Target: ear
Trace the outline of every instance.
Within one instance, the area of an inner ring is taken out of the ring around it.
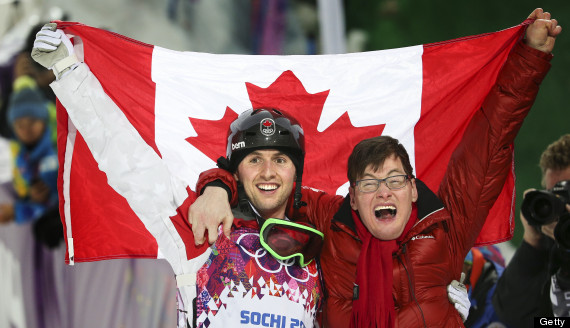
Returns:
[[[418,193],[415,181],[415,178],[411,178],[410,181],[412,188],[412,202],[416,202],[418,198]]]
[[[237,170],[234,174],[233,172],[233,176],[236,181],[236,182],[240,181],[238,175]]]
[[[349,187],[349,191],[350,203],[352,209],[356,211],[357,211],[356,203],[355,199],[356,199],[355,193],[355,189],[353,187]]]

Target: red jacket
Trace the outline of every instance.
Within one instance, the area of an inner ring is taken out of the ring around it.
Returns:
[[[521,44],[516,46],[499,74],[497,82],[485,100],[480,111],[473,117],[460,143],[453,154],[437,195],[427,188],[421,181],[417,180],[418,196],[417,206],[419,222],[409,231],[393,260],[393,292],[398,327],[454,327],[463,326],[460,316],[448,299],[446,287],[453,279],[459,279],[465,257],[477,238],[489,211],[499,194],[512,167],[512,143],[537,94],[539,85],[549,69],[551,56]],[[325,235],[325,243],[320,259],[327,295],[326,304],[323,310],[324,327],[348,327],[352,306],[353,289],[361,243],[357,235],[348,199],[304,189],[303,200],[308,203],[305,214]]]
[[[485,100],[480,110],[473,117],[461,141],[452,156],[437,195],[427,188],[421,181],[417,180],[418,196],[417,206],[419,222],[410,230],[393,260],[393,294],[397,315],[397,327],[462,327],[463,323],[458,313],[448,299],[446,287],[453,279],[459,279],[466,254],[474,244],[490,209],[498,196],[512,167],[512,143],[537,94],[539,85],[549,69],[551,56],[519,43],[513,50],[498,77],[497,82]],[[303,200],[309,205],[296,215],[305,216],[325,235],[325,243],[320,258],[321,267],[327,294],[323,311],[324,327],[348,327],[351,314],[354,282],[361,243],[357,235],[348,199],[330,195],[303,188]]]

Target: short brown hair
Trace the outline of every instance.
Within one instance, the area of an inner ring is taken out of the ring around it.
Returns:
[[[354,186],[356,180],[363,176],[366,169],[370,164],[375,172],[384,164],[386,159],[393,155],[400,159],[403,165],[405,173],[410,177],[413,177],[413,169],[410,163],[409,155],[403,145],[397,139],[387,136],[379,136],[363,140],[355,146],[348,160],[348,167],[347,176],[351,186]]]
[[[563,170],[570,167],[570,133],[562,136],[556,141],[550,144],[542,154],[540,158],[539,165],[542,172],[543,180],[543,186],[544,184],[544,177],[546,170]]]

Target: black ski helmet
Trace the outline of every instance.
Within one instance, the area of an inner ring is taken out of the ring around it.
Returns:
[[[280,110],[272,108],[249,109],[238,116],[238,118],[231,123],[228,133],[228,138],[226,154],[226,158],[221,157],[218,161],[218,167],[225,169],[233,173],[236,172],[239,163],[250,153],[256,150],[265,149],[275,149],[281,151],[289,156],[295,166],[297,179],[296,178],[295,206],[300,206],[300,190],[303,170],[305,149],[304,138],[304,133],[299,123],[294,119]]]

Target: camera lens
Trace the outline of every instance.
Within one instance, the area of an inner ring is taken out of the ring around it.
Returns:
[[[557,220],[560,215],[565,212],[564,202],[556,195],[548,191],[542,191],[537,190],[526,193],[521,206],[522,213],[527,220],[531,225],[538,226],[548,224]]]
[[[544,218],[550,217],[553,213],[552,212],[552,204],[550,200],[546,198],[540,198],[536,199],[533,205],[533,211],[537,217]]]

